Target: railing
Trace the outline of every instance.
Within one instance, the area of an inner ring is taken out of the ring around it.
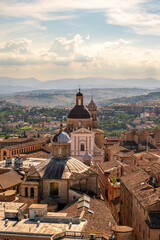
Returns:
[[[60,233],[59,233],[51,237],[51,240],[55,240],[66,237],[77,238],[85,239],[89,239],[91,234],[94,234],[95,235],[95,239],[98,239],[109,240],[109,236],[108,235],[104,233],[94,232],[89,232],[73,231],[65,231]]]

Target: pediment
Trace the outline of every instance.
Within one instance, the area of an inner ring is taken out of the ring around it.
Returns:
[[[92,134],[94,133],[90,130],[85,128],[81,128],[77,130],[76,130],[70,134]]]

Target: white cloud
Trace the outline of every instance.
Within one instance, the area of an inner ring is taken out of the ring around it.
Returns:
[[[106,23],[123,26],[129,27],[139,34],[145,34],[160,35],[160,14],[155,12],[160,8],[159,6],[159,2],[157,1],[154,2],[150,0],[136,0],[132,1],[124,0],[123,1],[117,0],[108,1],[104,0],[84,0],[86,1],[78,0],[44,0],[26,1],[11,0],[2,0],[0,3],[1,15],[6,16],[11,16],[19,18],[30,18],[37,19],[42,21],[55,20],[61,20],[76,17],[74,14],[74,10],[84,10],[97,11],[102,12],[106,14]],[[38,27],[43,29],[44,27],[38,24],[34,24]]]
[[[29,20],[22,22],[22,25],[31,26],[32,28],[36,28],[42,30],[46,30],[46,27],[41,25],[38,21],[32,20]]]
[[[42,78],[43,74],[45,79],[54,78],[56,73],[61,77],[82,77],[86,76],[113,77],[143,77],[148,76],[160,78],[160,61],[159,57],[160,53],[160,49],[143,49],[133,46],[131,42],[121,39],[111,42],[108,41],[99,43],[89,43],[87,40],[78,34],[71,39],[61,37],[56,39],[49,45],[42,49],[35,49],[33,46],[31,41],[27,39],[19,39],[3,43],[0,44],[0,65],[5,67],[1,72],[2,76],[4,69],[11,69],[12,64],[14,70],[18,68],[25,76],[25,69],[30,65],[30,73],[34,77]]]
[[[19,53],[24,54],[28,54],[28,53],[30,54],[31,53],[31,49],[32,41],[27,39],[21,38],[19,39],[18,39],[14,41],[9,41],[0,45],[0,52],[13,52],[19,54]]]
[[[89,34],[86,38],[86,40],[89,40],[90,39],[90,35]]]

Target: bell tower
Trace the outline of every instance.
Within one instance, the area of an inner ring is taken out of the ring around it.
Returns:
[[[92,96],[90,103],[88,105],[88,109],[92,117],[92,128],[97,128],[98,123],[97,118],[97,107],[93,99],[93,98]]]
[[[83,106],[83,95],[80,90],[80,89],[79,87],[79,91],[76,95],[76,105]]]

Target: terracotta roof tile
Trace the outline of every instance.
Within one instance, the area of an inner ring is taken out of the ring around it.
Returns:
[[[104,162],[100,164],[98,164],[98,168],[99,166],[103,171],[104,172],[110,169],[111,168],[117,167],[118,166],[122,164],[118,161],[114,160],[112,161],[110,161]]]
[[[21,176],[16,172],[12,169],[8,172],[4,173],[0,175],[0,189],[6,189],[19,184],[22,182],[21,178],[23,177]]]
[[[67,217],[68,216],[73,216],[71,217],[78,216],[84,216],[81,218],[87,220],[87,222],[83,229],[83,231],[94,232],[101,232],[109,235],[111,234],[111,230],[109,226],[109,222],[115,223],[114,222],[114,220],[110,211],[106,205],[104,201],[94,198],[92,198],[87,195],[90,199],[89,205],[89,209],[93,212],[92,213],[88,212],[88,209],[84,207],[77,209],[78,203],[78,201],[75,202],[71,205],[60,211],[63,212],[68,213]]]
[[[21,148],[31,146],[38,144],[42,144],[46,142],[43,140],[36,140],[32,142],[28,142],[20,144],[10,146],[4,147],[5,149],[12,150],[19,148]]]
[[[26,154],[27,158],[43,158],[48,159],[49,158],[49,154],[42,150],[41,151],[37,151],[32,153]]]
[[[140,169],[125,176],[123,176],[120,178],[121,182],[125,185],[128,190],[131,191],[133,190],[135,186],[137,186],[141,183],[149,180],[150,176],[149,174],[144,171],[145,170]]]
[[[130,151],[128,149],[124,147],[119,145],[119,143],[113,145],[108,147],[108,149],[113,153],[111,154],[115,154],[121,152],[125,152]]]
[[[159,200],[160,192],[160,188],[155,188],[151,186],[151,185],[146,182],[144,182],[140,184],[134,187],[136,188],[133,189],[133,193],[136,198],[139,202],[144,208],[149,210],[151,211],[155,210],[154,211],[159,209],[160,211],[160,198]]]

